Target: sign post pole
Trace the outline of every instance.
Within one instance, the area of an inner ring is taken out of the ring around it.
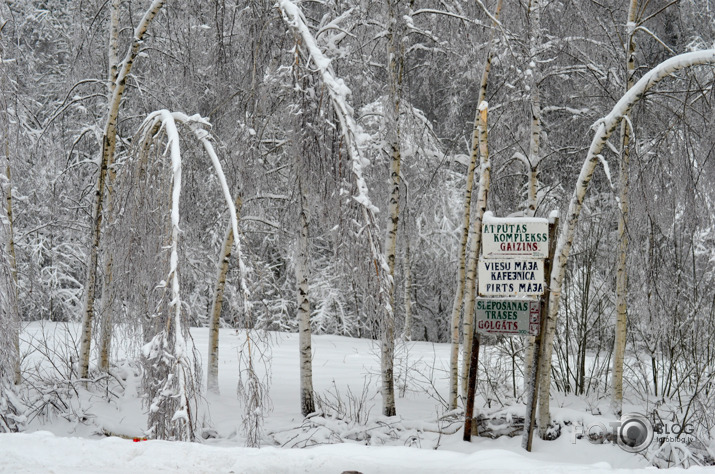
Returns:
[[[540,336],[544,329],[543,317],[538,321],[539,313],[546,314],[544,310],[545,298],[539,304],[533,297],[543,295],[549,273],[543,260],[548,256],[553,259],[553,234],[557,225],[544,218],[527,217],[515,218],[495,218],[491,212],[486,212],[482,222],[481,254],[478,264],[479,295],[475,315],[464,314],[464,318],[477,316],[473,333],[464,335],[465,341],[472,337],[471,361],[467,383],[467,399],[465,403],[465,422],[463,440],[471,441],[480,340],[480,334],[524,335],[534,334],[541,324]],[[527,412],[528,426],[532,426],[530,411],[528,407]],[[533,383],[529,395],[533,400],[534,390]],[[528,444],[530,450],[531,428],[529,428]],[[537,369],[539,357],[537,353],[535,364]],[[531,374],[535,381],[537,374]],[[536,405],[532,399],[530,405]]]
[[[540,368],[542,356],[542,340],[546,325],[548,314],[548,302],[550,290],[549,286],[550,282],[552,264],[555,252],[556,242],[555,238],[559,220],[557,216],[549,225],[549,250],[548,257],[544,263],[544,273],[546,277],[546,286],[545,291],[540,300],[540,329],[534,340],[533,349],[532,366],[527,381],[527,391],[528,391],[523,435],[522,440],[522,447],[527,451],[531,453],[538,394],[538,383],[540,379]]]
[[[471,362],[469,367],[467,397],[465,411],[465,421],[463,439],[465,441],[471,441],[472,425],[474,407],[474,403],[476,387],[477,369],[479,354],[479,335],[474,327],[472,338],[473,338],[471,354],[470,358]]]

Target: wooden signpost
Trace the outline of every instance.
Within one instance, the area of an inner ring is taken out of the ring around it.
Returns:
[[[478,263],[479,297],[476,303],[476,319],[474,327],[471,361],[468,382],[468,390],[465,416],[464,441],[471,441],[471,436],[479,345],[479,334],[524,335],[535,335],[537,341],[534,346],[533,369],[527,376],[527,403],[523,447],[530,452],[533,433],[540,355],[541,338],[545,325],[545,310],[548,298],[547,280],[550,276],[558,218],[554,217],[551,221],[541,218],[496,218],[488,211],[483,218],[482,239],[482,253]]]

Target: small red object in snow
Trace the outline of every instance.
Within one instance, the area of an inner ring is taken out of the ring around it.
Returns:
[[[133,437],[133,442],[136,442],[147,441],[147,438],[145,437],[141,438],[135,437],[134,439]]]

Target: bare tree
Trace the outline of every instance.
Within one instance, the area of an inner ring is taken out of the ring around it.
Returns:
[[[454,410],[457,406],[459,387],[459,351],[460,313],[463,306],[466,274],[466,255],[471,211],[472,191],[475,171],[479,157],[479,130],[480,110],[478,109],[475,114],[472,136],[472,145],[469,164],[467,172],[464,198],[463,219],[461,227],[461,237],[459,251],[459,264],[457,278],[457,288],[454,299],[452,311],[451,326],[450,388],[449,407]],[[486,99],[489,72],[494,52],[493,44],[496,32],[492,30],[488,49],[481,80],[477,104],[482,104]],[[493,27],[496,29],[503,2],[499,0],[493,15]],[[465,345],[470,344],[465,336]]]
[[[628,243],[628,232],[627,227],[629,206],[628,197],[629,169],[631,145],[631,123],[629,114],[625,114],[621,126],[621,149],[619,183],[619,200],[620,210],[618,222],[618,251],[616,285],[616,311],[617,311],[612,372],[612,411],[616,414],[620,414],[622,410],[623,390],[623,368],[626,342],[627,320],[627,294],[628,276],[627,265]],[[631,0],[629,8],[626,26],[626,92],[633,86],[635,71],[635,26],[638,0]]]
[[[103,133],[102,147],[97,185],[95,189],[93,217],[91,232],[90,248],[88,256],[80,351],[80,377],[84,378],[88,377],[94,315],[94,309],[95,289],[97,277],[98,258],[100,246],[104,203],[104,194],[108,170],[114,161],[117,139],[117,127],[120,103],[126,88],[126,83],[135,60],[138,56],[143,39],[151,23],[164,4],[165,0],[153,0],[137,26],[134,30],[132,39],[124,58],[116,67],[116,77],[115,72],[114,61],[110,59],[110,92],[105,125]],[[113,26],[110,30],[113,36],[110,40],[109,56],[116,59],[116,36],[119,30]],[[113,8],[119,8],[118,2],[113,2]]]
[[[569,253],[573,242],[574,233],[585,195],[597,164],[602,160],[601,151],[623,118],[644,95],[648,91],[666,77],[682,69],[699,65],[715,64],[715,50],[705,50],[679,55],[664,61],[644,75],[615,105],[609,114],[597,121],[595,134],[580,172],[570,203],[564,226],[560,231],[555,254],[554,266],[551,272],[549,309],[544,337],[544,348],[539,386],[539,412],[538,419],[541,438],[550,436],[548,428],[551,422],[549,403],[550,397],[551,361],[556,322],[558,314],[562,285]]]
[[[379,283],[379,298],[382,315],[381,321],[394,322],[394,311],[388,300],[394,281],[389,277],[390,268],[382,251],[379,239],[379,229],[375,216],[376,207],[372,204],[362,170],[363,160],[358,142],[361,131],[355,121],[352,108],[346,100],[350,91],[341,78],[336,76],[329,60],[318,47],[314,38],[307,26],[302,13],[298,7],[289,0],[279,0],[278,6],[286,23],[305,49],[305,54],[310,58],[320,74],[338,119],[342,136],[351,161],[351,169],[358,193],[354,198],[360,206],[375,270]],[[383,413],[387,415],[395,415],[394,392],[394,378],[392,370],[383,373],[382,395],[383,399]],[[394,354],[383,350],[381,354],[383,369],[393,363]],[[383,328],[383,338],[392,338],[394,347],[394,329],[391,335],[388,328]],[[389,345],[385,340],[383,348]]]

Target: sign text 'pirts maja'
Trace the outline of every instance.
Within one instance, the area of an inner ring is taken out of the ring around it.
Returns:
[[[538,296],[544,292],[544,265],[543,260],[533,259],[514,260],[510,259],[480,259],[478,268],[479,276],[479,294],[485,296]]]

